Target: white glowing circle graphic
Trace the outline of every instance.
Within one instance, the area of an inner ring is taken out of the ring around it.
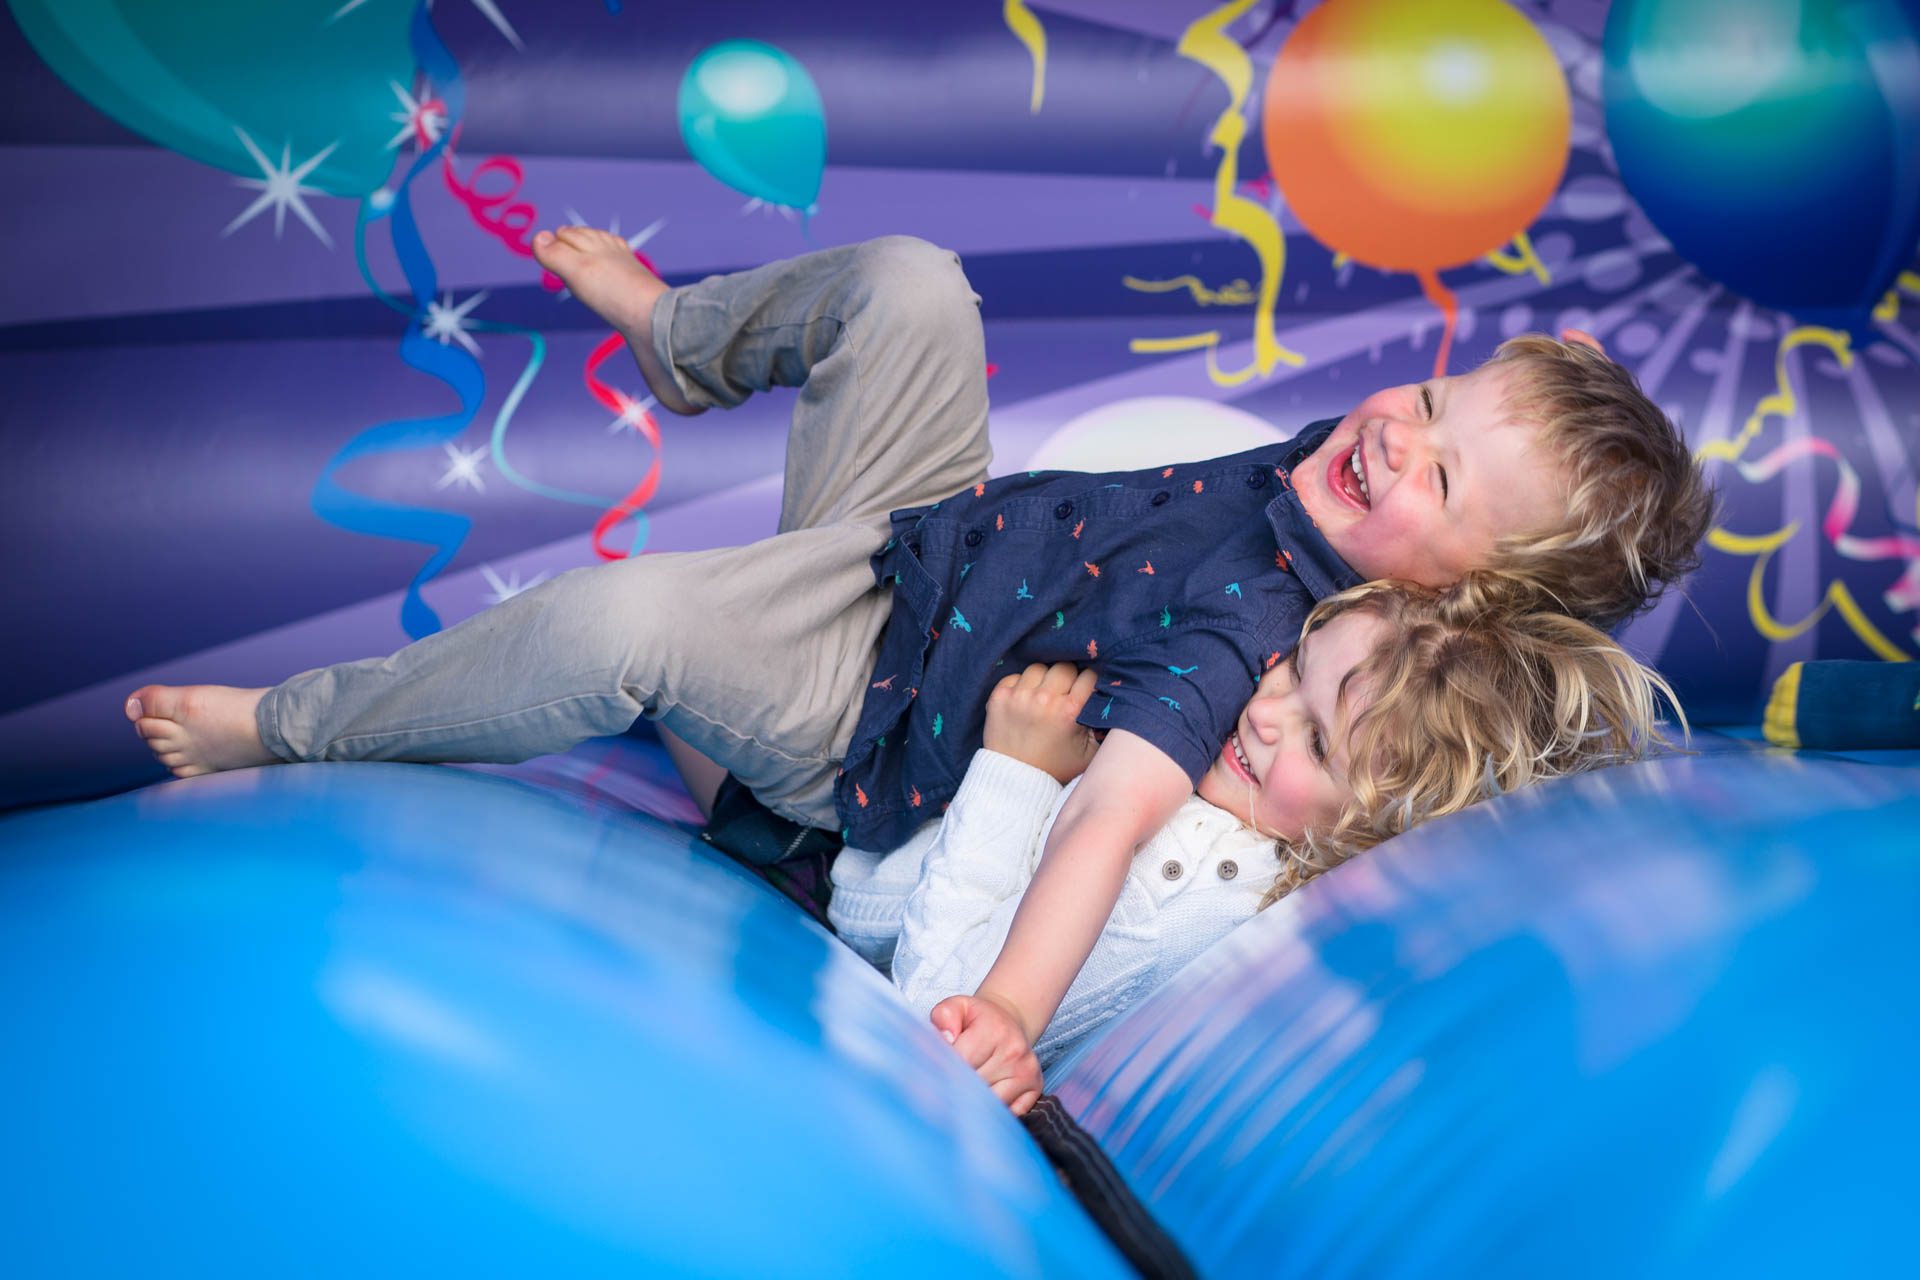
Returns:
[[[1080,414],[1051,434],[1027,460],[1027,470],[1132,471],[1217,457],[1284,441],[1290,434],[1250,412],[1212,401],[1182,396],[1150,396],[1117,401]]]

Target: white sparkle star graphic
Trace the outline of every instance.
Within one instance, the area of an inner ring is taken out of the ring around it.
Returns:
[[[310,194],[325,194],[303,185],[299,181],[326,159],[339,144],[337,140],[296,168],[291,166],[290,143],[286,144],[280,165],[274,166],[245,131],[236,126],[235,132],[264,175],[261,179],[240,178],[235,180],[238,185],[259,189],[264,193],[222,230],[222,237],[227,236],[270,206],[274,209],[276,240],[281,236],[286,211],[289,207],[329,249],[333,247],[331,239],[307,206],[303,197]]]
[[[402,111],[390,114],[389,119],[403,123],[402,127],[387,144],[388,149],[396,148],[410,136],[423,145],[431,145],[439,141],[447,120],[443,107],[439,100],[429,95],[416,101],[398,81],[390,81],[390,86],[402,105]]]
[[[444,302],[429,301],[427,314],[422,321],[424,335],[445,345],[456,340],[473,355],[480,356],[480,349],[467,330],[466,323],[473,309],[488,296],[488,290],[481,290],[457,306],[452,305],[452,294],[446,294]]]
[[[758,211],[764,211],[769,214],[777,213],[790,222],[797,221],[797,212],[790,206],[772,204],[758,197],[754,197],[741,207],[740,216],[746,216]]]
[[[509,21],[492,0],[473,0],[475,8],[518,49],[523,49],[524,45]],[[349,0],[329,17],[325,25],[330,25],[365,4],[368,0]],[[427,0],[427,8],[432,9],[433,0]]]
[[[484,481],[478,469],[488,453],[486,446],[479,446],[469,451],[460,449],[451,442],[444,442],[443,447],[449,458],[447,470],[434,486],[438,489],[457,483],[469,486],[477,492],[484,492]]]
[[[629,428],[637,429],[642,421],[653,421],[650,411],[657,402],[654,397],[648,396],[643,400],[638,400],[616,389],[613,393],[619,404],[619,416],[608,425],[608,433],[613,434]]]
[[[487,598],[488,604],[498,604],[538,585],[548,577],[547,571],[542,571],[526,582],[521,583],[517,569],[505,580],[488,565],[481,565],[481,571],[491,589],[491,593]]]

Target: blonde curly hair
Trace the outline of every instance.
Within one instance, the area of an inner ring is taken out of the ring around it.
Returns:
[[[1307,618],[1300,640],[1347,612],[1363,612],[1386,622],[1389,636],[1354,669],[1348,684],[1365,692],[1365,704],[1350,720],[1346,738],[1352,794],[1333,823],[1277,845],[1282,868],[1261,907],[1354,855],[1421,822],[1537,781],[1637,759],[1668,743],[1659,715],[1662,702],[1671,707],[1685,735],[1685,717],[1669,684],[1595,627],[1563,615],[1532,610],[1529,587],[1485,571],[1442,591],[1388,580],[1364,584],[1322,601]]]

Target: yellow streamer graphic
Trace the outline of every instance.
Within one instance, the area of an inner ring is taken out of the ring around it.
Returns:
[[[1920,297],[1920,273],[1912,272],[1902,272],[1897,279],[1895,286],[1889,289],[1883,298],[1872,311],[1872,316],[1876,321],[1891,322],[1897,319],[1900,311],[1900,294],[1902,290]]]
[[[1754,535],[1739,534],[1718,526],[1708,531],[1708,545],[1730,554],[1755,558],[1745,595],[1750,621],[1759,634],[1773,642],[1792,639],[1811,629],[1831,610],[1838,613],[1859,640],[1883,660],[1899,662],[1909,660],[1909,656],[1875,626],[1842,581],[1830,581],[1818,605],[1802,619],[1791,623],[1774,618],[1764,598],[1765,573],[1773,555],[1800,531],[1796,521],[1770,533]],[[1800,346],[1813,345],[1829,349],[1847,369],[1854,359],[1846,333],[1816,326],[1798,326],[1782,337],[1775,359],[1776,389],[1761,399],[1736,438],[1704,444],[1695,454],[1697,462],[1724,461],[1745,473],[1742,458],[1749,444],[1760,434],[1769,418],[1788,418],[1798,411],[1798,402],[1788,376],[1787,356]]]
[[[1874,654],[1889,662],[1906,662],[1910,657],[1873,625],[1843,582],[1831,581],[1816,608],[1797,622],[1787,623],[1774,618],[1763,597],[1764,573],[1773,553],[1793,538],[1800,528],[1796,521],[1772,533],[1755,536],[1738,535],[1717,527],[1709,532],[1708,544],[1730,554],[1755,556],[1755,562],[1749,578],[1747,600],[1750,620],[1758,633],[1771,641],[1783,641],[1799,636],[1816,625],[1829,609],[1836,611],[1854,633]]]
[[[1238,152],[1248,127],[1243,113],[1253,86],[1253,66],[1243,47],[1225,35],[1223,30],[1252,7],[1256,0],[1229,0],[1212,13],[1194,22],[1183,34],[1176,52],[1208,68],[1226,85],[1231,100],[1208,134],[1210,143],[1219,149],[1221,159],[1216,170],[1211,224],[1247,241],[1262,266],[1256,306],[1253,363],[1241,370],[1227,371],[1217,365],[1217,347],[1223,336],[1216,330],[1174,339],[1136,339],[1129,344],[1132,351],[1147,354],[1206,349],[1209,379],[1217,386],[1233,386],[1270,373],[1282,361],[1298,367],[1304,358],[1279,344],[1274,325],[1274,313],[1284,268],[1285,242],[1277,223],[1262,205],[1236,195]]]
[[[1033,81],[1030,103],[1030,112],[1035,115],[1040,111],[1044,96],[1047,48],[1045,29],[1023,0],[1004,0],[1003,18],[1010,31],[1027,47],[1034,64]]]
[[[1486,255],[1483,260],[1510,276],[1531,272],[1542,285],[1551,284],[1550,272],[1539,258],[1526,232],[1522,230],[1514,238],[1511,251],[1497,250]]]
[[[1702,462],[1713,460],[1736,462],[1742,457],[1748,445],[1764,428],[1767,418],[1788,418],[1797,411],[1798,404],[1787,374],[1787,355],[1801,346],[1811,344],[1825,347],[1839,359],[1843,367],[1851,368],[1853,358],[1848,335],[1841,331],[1815,326],[1797,326],[1782,338],[1775,358],[1776,388],[1772,394],[1762,398],[1738,435],[1731,440],[1706,443],[1695,453],[1696,460]]]
[[[1249,282],[1239,277],[1215,290],[1210,289],[1194,275],[1186,274],[1172,279],[1157,281],[1124,276],[1122,282],[1125,287],[1141,292],[1158,293],[1170,292],[1183,288],[1187,289],[1196,303],[1202,306],[1215,305],[1238,306],[1251,305],[1257,299]]]

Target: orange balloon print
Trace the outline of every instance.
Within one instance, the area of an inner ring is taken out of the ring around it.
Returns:
[[[1264,141],[1271,169],[1293,212],[1318,241],[1369,266],[1414,272],[1449,321],[1436,369],[1443,372],[1454,319],[1453,297],[1438,281],[1436,271],[1474,260],[1507,244],[1537,216],[1561,181],[1568,153],[1571,111],[1568,92],[1557,58],[1532,24],[1503,0],[1329,0],[1296,27],[1270,71],[1263,108]]]

